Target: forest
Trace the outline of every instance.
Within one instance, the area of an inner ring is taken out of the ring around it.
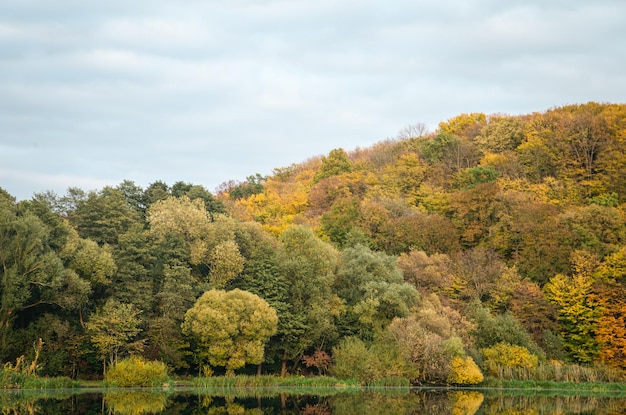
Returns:
[[[199,184],[153,182],[144,189],[130,180],[97,190],[69,188],[63,196],[48,191],[19,202],[0,187],[0,361],[10,368],[36,359],[38,375],[99,380],[110,366],[132,355],[164,363],[175,376],[258,374],[332,375],[341,378],[356,378],[364,384],[395,377],[409,379],[412,384],[477,384],[484,376],[558,379],[567,369],[623,381],[626,362],[626,105],[589,102],[523,115],[467,113],[442,122],[433,133],[420,124],[407,126],[394,137],[367,148],[341,149],[272,171],[271,175],[252,174],[244,181],[228,181],[211,192]]]

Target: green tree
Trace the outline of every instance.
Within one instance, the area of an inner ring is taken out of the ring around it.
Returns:
[[[353,169],[353,165],[344,149],[339,148],[337,149],[331,150],[328,156],[322,156],[321,161],[321,165],[314,177],[314,184],[325,178],[338,175],[344,173],[350,173]]]
[[[105,244],[114,245],[118,243],[119,236],[131,228],[132,225],[141,222],[140,214],[137,212],[136,208],[129,204],[124,194],[119,190],[110,187],[106,187],[98,192],[90,192],[86,199],[79,201],[75,210],[69,214],[69,220],[72,225],[78,232],[81,237],[91,239],[101,245]]]
[[[289,288],[278,257],[278,241],[257,223],[248,222],[239,224],[235,232],[235,239],[242,255],[245,259],[243,270],[237,277],[228,284],[228,288],[238,288],[255,294],[267,301],[277,314],[278,318],[277,334],[271,338],[266,347],[264,363],[274,363],[283,359],[283,334],[291,330],[292,316],[289,310]],[[258,372],[262,372],[262,366],[258,365]]]
[[[338,256],[335,249],[315,236],[311,230],[301,225],[286,229],[281,236],[278,251],[278,257],[282,274],[285,278],[287,285],[288,308],[284,315],[285,322],[279,335],[282,351],[282,363],[281,374],[286,376],[288,360],[299,362],[306,350],[314,346],[320,346],[335,336],[334,317],[339,314],[338,299],[331,293]]]
[[[343,317],[341,323],[343,334],[354,335],[359,335],[366,339],[371,340],[375,332],[379,332],[396,317],[406,317],[417,300],[417,292],[414,287],[409,284],[405,283],[401,272],[397,265],[397,259],[380,252],[374,252],[361,244],[342,251],[334,286],[334,290],[347,306],[347,312]]]
[[[254,294],[236,289],[231,291],[211,290],[203,294],[187,312],[182,326],[183,332],[196,340],[196,354],[199,361],[214,366],[222,366],[226,368],[227,375],[234,375],[234,371],[242,367],[247,363],[258,364],[263,361],[264,345],[267,341],[276,331],[278,321],[275,310],[264,300]]]
[[[191,274],[191,269],[184,265],[165,265],[162,274],[163,281],[155,297],[155,303],[154,313],[147,321],[148,327],[146,332],[147,342],[145,352],[148,357],[155,360],[161,360],[176,369],[187,368],[187,361],[189,342],[183,337],[181,327],[186,311],[191,308],[197,297],[197,284],[195,279]]]
[[[50,233],[48,227],[35,215],[27,209],[28,205],[16,205],[13,199],[8,194],[0,192],[0,353],[6,353],[6,341],[13,328],[13,324],[21,312],[36,313],[40,310],[51,309],[56,311],[65,310],[75,310],[87,302],[91,288],[89,282],[80,278],[76,272],[63,266],[63,262],[50,245]]]
[[[490,310],[477,301],[473,301],[470,305],[469,314],[469,318],[476,324],[471,333],[474,340],[474,345],[479,349],[493,346],[499,343],[505,343],[523,347],[529,350],[534,354],[543,357],[544,354],[514,315],[508,312],[493,315]]]

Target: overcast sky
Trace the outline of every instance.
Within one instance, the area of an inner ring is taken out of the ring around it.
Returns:
[[[424,123],[433,131],[438,123],[461,113],[476,112],[519,114],[541,111],[557,106],[591,101],[624,103],[626,99],[626,0],[383,0],[132,0],[0,0],[0,186],[19,199],[28,199],[36,192],[51,190],[62,196],[69,186],[91,191],[129,179],[144,187],[155,181],[200,183],[212,192],[221,183],[297,163],[339,147],[348,151],[389,138],[409,124]]]

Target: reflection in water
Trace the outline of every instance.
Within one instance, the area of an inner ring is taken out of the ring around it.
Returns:
[[[104,393],[104,402],[110,413],[118,415],[132,415],[155,414],[162,412],[166,408],[167,402],[167,396],[162,392],[156,392],[140,390],[116,390]]]
[[[509,415],[520,414],[542,415],[589,414],[614,415],[626,413],[626,392],[612,396],[587,394],[571,395],[559,395],[555,392],[484,390],[410,389],[376,388],[361,391],[349,390],[306,390],[306,394],[299,394],[299,389],[275,390],[254,389],[240,390],[191,389],[185,390],[117,390],[104,392],[82,391],[72,394],[35,391],[0,392],[0,414],[75,414],[139,415],[160,414],[222,415],[259,415],[263,414],[282,415],[298,414],[307,415],[339,415],[368,414],[379,415],[421,414],[486,415],[505,414]]]

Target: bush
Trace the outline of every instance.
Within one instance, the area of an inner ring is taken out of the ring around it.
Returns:
[[[330,369],[331,374],[341,379],[349,379],[353,378],[365,383],[370,381],[377,377],[376,370],[372,365],[370,361],[371,355],[365,344],[359,339],[355,337],[346,337],[333,349],[333,364]]]
[[[448,383],[458,385],[474,385],[483,382],[483,375],[479,368],[471,357],[455,357],[451,360],[450,367],[450,372],[448,378]]]
[[[138,356],[132,356],[114,364],[107,372],[105,376],[105,381],[108,385],[121,387],[136,386],[158,386],[166,384],[169,382],[167,367],[163,362],[157,361],[148,361]]]
[[[362,385],[372,385],[392,379],[395,385],[399,383],[398,378],[412,379],[418,373],[398,352],[397,345],[380,342],[376,342],[368,348],[358,337],[346,337],[333,349],[333,364],[330,368],[330,373],[341,379],[357,379]]]
[[[538,366],[538,357],[530,352],[524,347],[501,342],[489,348],[481,349],[485,360],[485,367],[490,374],[498,376],[502,378],[504,371],[512,369],[523,369],[529,372]]]

